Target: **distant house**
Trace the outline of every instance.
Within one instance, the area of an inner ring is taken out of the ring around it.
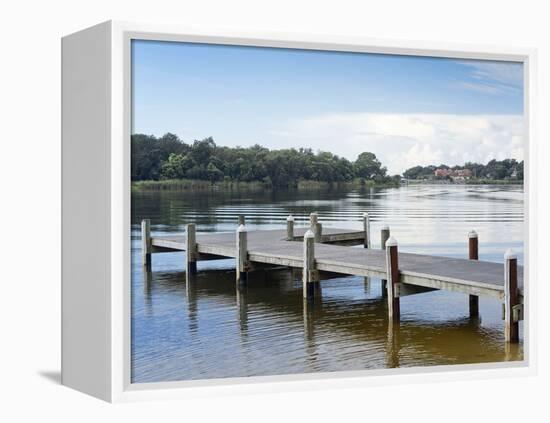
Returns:
[[[442,178],[449,177],[456,181],[462,181],[471,178],[473,172],[469,169],[458,169],[454,170],[443,168],[439,168],[434,171],[435,177]]]
[[[439,168],[434,171],[434,175],[437,177],[443,178],[444,177],[451,176],[452,171],[449,169],[443,168]]]

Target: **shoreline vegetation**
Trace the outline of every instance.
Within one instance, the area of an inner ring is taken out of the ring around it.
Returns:
[[[230,190],[255,191],[278,188],[269,186],[260,181],[253,182],[231,181],[223,181],[213,182],[202,180],[180,179],[169,179],[167,180],[154,180],[132,181],[131,187],[133,191],[183,191]],[[401,184],[392,182],[384,183],[376,183],[370,180],[356,179],[352,181],[338,182],[329,182],[306,180],[298,181],[297,185],[284,187],[283,189],[297,190],[301,191],[310,190],[350,189],[396,187]]]
[[[294,190],[349,189],[396,187],[406,184],[523,184],[523,163],[512,159],[500,161],[493,160],[486,164],[467,163],[463,166],[416,166],[407,170],[401,175],[388,175],[387,170],[372,152],[362,152],[354,162],[329,152],[317,151],[308,148],[271,150],[257,144],[251,147],[225,147],[216,145],[211,137],[187,145],[175,135],[168,133],[159,138],[151,135],[133,134],[131,141],[131,191],[265,190],[289,189]]]

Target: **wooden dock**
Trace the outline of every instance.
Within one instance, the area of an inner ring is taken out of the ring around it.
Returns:
[[[336,276],[347,275],[380,278],[387,292],[389,319],[398,320],[400,313],[399,297],[441,289],[470,294],[470,317],[478,316],[478,296],[489,296],[503,301],[506,341],[519,342],[518,323],[523,317],[523,268],[517,265],[517,257],[508,250],[503,264],[477,260],[477,234],[473,231],[468,234],[469,259],[462,259],[398,252],[397,240],[389,235],[389,227],[382,227],[380,234],[380,247],[372,248],[369,217],[365,212],[361,230],[323,228],[316,213],[310,215],[310,226],[306,228],[294,228],[294,219],[290,216],[286,222],[286,229],[276,230],[247,231],[243,217],[239,218],[239,225],[235,233],[196,233],[194,224],[187,225],[187,233],[183,236],[151,237],[149,220],[142,221],[142,243],[144,263],[150,266],[152,253],[187,251],[186,267],[187,273],[196,273],[196,261],[234,258],[236,262],[236,279],[238,285],[246,284],[248,272],[268,266],[280,266],[302,269],[304,299],[313,300],[321,280]],[[365,248],[348,248],[353,245],[361,245]]]

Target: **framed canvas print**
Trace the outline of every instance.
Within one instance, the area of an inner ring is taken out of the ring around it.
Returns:
[[[535,223],[532,121],[534,54],[531,50],[326,37],[224,33],[110,21],[63,38],[63,244],[62,383],[108,401],[176,397],[199,393],[302,389],[321,383],[331,386],[423,380],[454,377],[526,374],[534,370],[533,338],[535,264],[529,249]]]

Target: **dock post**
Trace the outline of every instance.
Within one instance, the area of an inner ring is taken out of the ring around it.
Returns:
[[[370,248],[370,220],[369,215],[366,211],[362,216],[363,220],[364,240],[364,248]]]
[[[314,242],[318,243],[321,242],[322,229],[322,225],[318,222],[318,213],[314,212],[310,214],[310,230],[313,232],[314,236]]]
[[[311,213],[310,214],[310,228],[312,231],[313,232],[318,221],[318,214],[315,212]]]
[[[519,303],[517,268],[517,255],[510,249],[506,251],[504,256],[505,266],[504,272],[505,278],[505,304],[504,308],[505,312],[505,341],[511,343],[519,343],[519,319],[515,317],[514,309]]]
[[[310,229],[304,234],[303,247],[303,267],[302,271],[303,293],[304,298],[308,299],[312,299],[314,296],[316,285],[319,281],[318,275],[315,266],[315,241],[314,234]]]
[[[247,230],[244,225],[240,225],[237,230],[236,237],[236,281],[239,286],[246,285],[248,280],[248,270],[249,266],[248,263],[247,240]]]
[[[322,224],[318,222],[315,224],[314,231],[314,237],[315,243],[321,243],[322,233]]]
[[[478,260],[478,234],[473,230],[468,233],[469,243],[469,260]],[[475,318],[479,316],[479,296],[473,295],[469,295],[469,314],[470,318]]]
[[[196,228],[195,224],[191,223],[186,225],[186,253],[187,257],[186,264],[186,273],[191,274],[196,274],[197,270],[197,259],[198,251],[197,253],[196,234]]]
[[[142,252],[143,266],[151,266],[151,254],[152,246],[150,230],[150,219],[143,219],[141,222],[141,232]]]
[[[388,314],[390,319],[399,320],[400,316],[400,301],[399,297],[395,295],[396,291],[396,287],[399,282],[398,252],[398,245],[396,239],[391,236],[386,242],[386,268],[388,280],[387,281],[388,307]]]
[[[239,214],[238,217],[238,226],[243,225],[245,225],[245,216],[243,214]]]
[[[365,211],[362,215],[363,224],[364,238],[364,242],[363,244],[364,248],[370,248],[370,221],[369,214]],[[370,294],[370,278],[368,277],[364,277],[364,281],[365,291],[368,294]]]
[[[286,240],[291,241],[294,239],[294,217],[291,215],[289,215],[286,220],[287,224],[287,233]]]
[[[390,236],[390,229],[388,225],[384,225],[381,229],[381,249],[384,250],[386,249],[386,243]],[[387,293],[387,282],[385,279],[381,279],[381,288],[382,296],[384,297]]]

